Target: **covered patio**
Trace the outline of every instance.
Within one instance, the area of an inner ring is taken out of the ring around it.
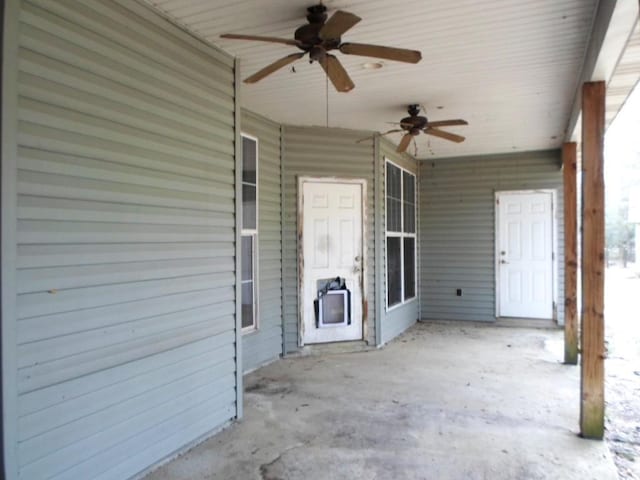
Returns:
[[[603,140],[605,130],[640,77],[638,0],[392,2],[381,0],[271,0],[2,0],[2,99],[0,181],[2,472],[7,479],[52,480],[151,478],[319,478],[616,478],[602,442],[604,427],[604,227]],[[529,330],[532,321],[555,330]],[[182,455],[182,459],[154,472],[157,466]]]
[[[579,371],[562,364],[562,333],[557,330],[497,328],[479,323],[431,322],[417,324],[381,350],[348,352],[287,358],[251,373],[246,378],[244,421],[198,446],[147,476],[145,480],[228,479],[350,479],[360,478],[393,479],[513,479],[614,480],[618,476],[606,443],[580,439],[577,428]]]

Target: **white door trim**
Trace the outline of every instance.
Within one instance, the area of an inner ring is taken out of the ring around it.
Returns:
[[[507,190],[495,191],[494,198],[494,262],[495,302],[495,314],[496,318],[500,318],[500,279],[498,262],[500,257],[499,252],[499,227],[500,223],[499,212],[499,201],[501,195],[509,195],[542,193],[551,194],[552,230],[552,271],[553,319],[557,321],[558,293],[559,262],[558,248],[559,250],[558,239],[557,196],[556,189],[535,189],[531,190]]]
[[[304,183],[339,183],[360,185],[362,194],[362,247],[362,266],[360,280],[362,295],[362,327],[363,339],[367,340],[367,331],[368,317],[366,304],[368,300],[367,289],[367,265],[368,259],[366,247],[367,231],[366,227],[367,223],[367,183],[366,179],[361,179],[334,177],[326,177],[298,176],[297,230],[298,260],[297,266],[298,270],[298,344],[300,347],[304,346],[303,333],[304,335],[304,244],[303,240],[304,210],[303,187]]]

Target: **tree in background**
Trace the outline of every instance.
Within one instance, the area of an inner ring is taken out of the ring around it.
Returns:
[[[628,218],[629,202],[628,195],[613,204],[606,206],[605,213],[605,224],[607,257],[609,261],[616,260],[622,262],[623,267],[627,268],[627,261],[636,262],[635,255],[635,246],[634,242],[635,228],[634,224],[630,223]]]
[[[640,258],[635,258],[637,250],[633,247],[640,239],[634,238],[636,233],[635,222],[640,223],[640,218],[634,218],[640,215],[637,198],[640,198],[640,143],[637,137],[640,130],[640,88],[636,86],[619,113],[607,130],[605,140],[605,235],[607,259],[608,263],[615,261],[620,262],[626,267],[628,262],[640,263]],[[632,218],[629,217],[631,207]]]

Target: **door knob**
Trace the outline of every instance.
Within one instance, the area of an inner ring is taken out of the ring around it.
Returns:
[[[361,257],[359,256],[357,256],[353,259],[357,262],[360,262],[361,261]]]
[[[501,260],[500,263],[503,264],[507,264],[510,263],[505,260]]]

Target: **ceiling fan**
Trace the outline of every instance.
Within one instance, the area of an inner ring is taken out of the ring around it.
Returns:
[[[298,28],[294,34],[294,39],[284,39],[275,37],[235,34],[222,34],[221,38],[259,41],[285,44],[297,47],[303,52],[288,55],[272,63],[244,80],[245,83],[255,83],[278,70],[301,58],[308,53],[310,62],[316,61],[320,64],[338,92],[347,92],[354,88],[354,84],[337,57],[327,52],[338,49],[343,54],[364,56],[411,63],[416,63],[421,60],[421,52],[419,51],[367,44],[355,43],[343,43],[341,39],[342,35],[359,22],[361,18],[351,13],[339,10],[327,20],[326,6],[321,3],[307,8],[307,19],[309,23]]]
[[[464,141],[465,137],[441,130],[437,127],[464,125],[468,125],[467,121],[461,119],[457,119],[429,122],[426,116],[419,116],[420,110],[420,105],[416,104],[408,105],[408,110],[409,116],[402,119],[398,122],[401,128],[390,130],[381,135],[399,132],[407,132],[402,138],[396,150],[399,153],[405,152],[414,137],[420,134],[420,132],[458,143]]]

